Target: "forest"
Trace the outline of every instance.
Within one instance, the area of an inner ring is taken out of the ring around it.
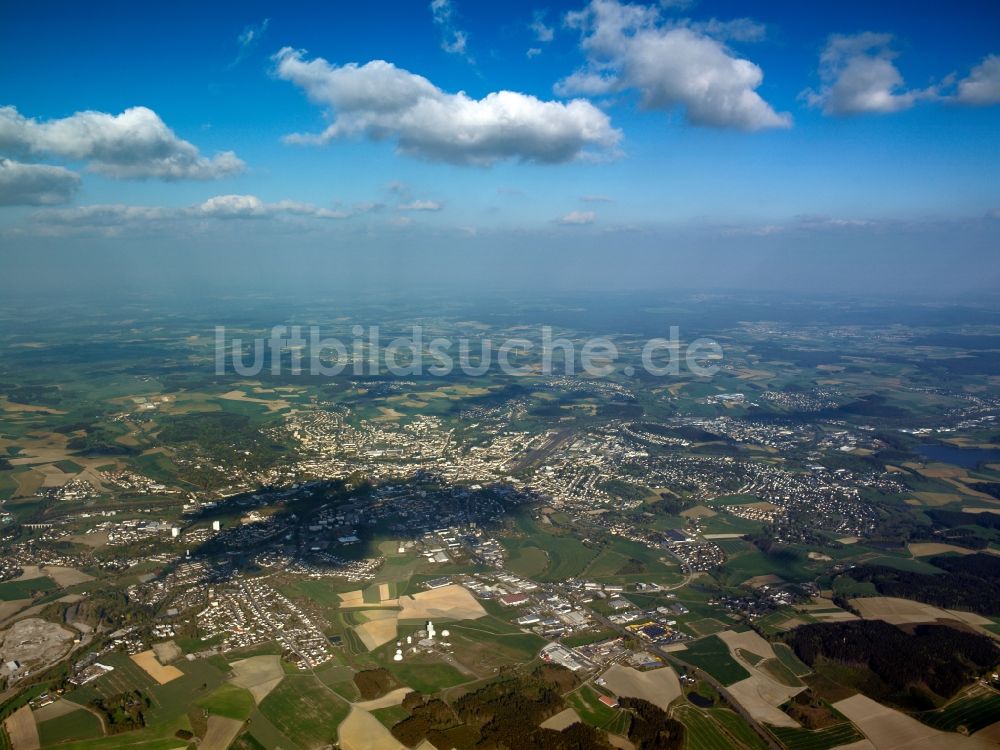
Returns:
[[[799,658],[814,669],[826,662],[832,662],[859,670],[854,686],[874,699],[921,709],[932,707],[941,699],[949,698],[984,672],[991,670],[1000,662],[1000,649],[987,637],[938,624],[921,624],[912,626],[912,633],[880,620],[861,620],[845,622],[802,625],[787,635],[787,641]]]
[[[906,571],[891,567],[874,565],[861,565],[846,571],[849,576],[859,582],[871,582],[881,595],[911,599],[948,609],[968,610],[983,615],[1000,615],[1000,557],[988,554],[976,554],[959,557],[951,556],[938,556],[930,559],[930,563],[949,575]]]

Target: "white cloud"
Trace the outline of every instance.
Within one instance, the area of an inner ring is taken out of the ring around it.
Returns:
[[[351,212],[323,208],[313,204],[286,200],[270,203],[265,202],[256,196],[231,194],[212,197],[199,204],[182,207],[139,206],[120,204],[91,205],[60,209],[46,209],[36,212],[34,216],[36,223],[41,226],[71,227],[83,230],[118,229],[168,222],[173,223],[200,220],[266,219],[298,216],[319,219],[345,219],[353,216]]]
[[[596,220],[596,213],[589,211],[572,211],[559,218],[558,223],[565,225],[582,225],[593,224]]]
[[[270,20],[269,18],[265,18],[260,24],[246,26],[243,30],[237,37],[237,42],[239,49],[237,56],[228,67],[232,68],[239,64],[244,58],[259,42],[261,38],[267,30]]]
[[[439,202],[431,200],[420,200],[418,199],[399,205],[397,209],[404,211],[440,211],[444,206]]]
[[[38,164],[25,164],[9,159],[0,159],[0,205],[54,205],[68,202],[79,188],[80,178],[75,172],[58,166]]]
[[[526,57],[530,59],[539,55],[542,54],[542,49],[535,47],[531,47],[526,52]]]
[[[533,14],[533,19],[529,27],[537,41],[544,43],[552,42],[554,36],[554,28],[545,24],[546,11],[542,10],[536,10]]]
[[[589,203],[613,203],[615,199],[602,195],[584,195],[580,197],[581,201]]]
[[[467,47],[468,37],[467,33],[457,28],[454,19],[455,13],[451,0],[432,0],[430,7],[434,24],[442,31],[441,47],[446,53],[467,56]]]
[[[896,55],[890,46],[893,38],[888,34],[865,32],[856,35],[831,35],[820,57],[819,75],[824,84],[819,91],[806,90],[802,95],[811,106],[821,107],[825,114],[842,116],[866,113],[891,113],[911,108],[919,99],[937,96],[937,87],[921,90],[905,89],[903,77],[893,62]]]
[[[252,195],[221,195],[210,198],[197,207],[197,211],[204,215],[219,218],[259,218],[285,214],[327,219],[341,219],[351,217],[350,212],[334,210],[315,206],[314,204],[285,200],[274,203],[266,203]]]
[[[202,180],[215,179],[244,171],[245,165],[232,151],[222,152],[211,158],[204,157],[194,145],[180,138],[151,110],[145,107],[130,108],[118,115],[92,111],[79,112],[69,117],[42,122],[22,116],[13,105],[0,107],[0,151],[10,154],[49,155],[76,161],[86,161],[90,170],[113,178],[159,178],[165,180],[195,179]]]
[[[689,23],[692,29],[717,38],[721,40],[743,42],[756,42],[761,41],[768,35],[766,26],[749,18],[739,18],[726,21],[713,18],[707,21]]]
[[[555,91],[562,96],[578,93],[597,95],[633,89],[639,91],[643,108],[654,110],[683,109],[686,120],[695,125],[731,128],[750,131],[791,126],[791,117],[786,113],[778,113],[755,91],[763,83],[763,72],[756,64],[736,56],[716,35],[751,34],[751,28],[745,18],[735,22],[716,22],[714,32],[690,22],[664,23],[657,8],[638,4],[623,4],[613,0],[593,0],[584,10],[567,14],[566,24],[582,32],[581,46],[588,56],[588,66],[559,82]]]
[[[959,81],[957,93],[955,98],[959,103],[978,106],[1000,104],[1000,56],[992,54],[985,57],[982,62],[971,70],[969,76]]]
[[[303,88],[311,100],[330,108],[332,122],[322,133],[314,135],[295,134],[285,138],[292,143],[325,143],[341,137],[364,136],[374,140],[395,139],[401,152],[431,160],[460,164],[487,165],[506,159],[543,163],[562,163],[593,154],[613,152],[622,134],[610,124],[608,116],[588,101],[579,99],[568,102],[542,101],[533,96],[511,91],[496,91],[476,100],[461,92],[453,94],[442,91],[426,79],[381,60],[335,66],[321,58],[305,61],[303,52],[286,47],[275,55],[276,75]]]

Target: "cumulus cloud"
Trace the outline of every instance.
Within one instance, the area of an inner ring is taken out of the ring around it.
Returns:
[[[496,91],[476,100],[461,92],[453,94],[441,90],[427,79],[382,60],[336,66],[321,58],[306,61],[303,51],[285,48],[275,54],[276,75],[301,87],[312,101],[329,107],[332,122],[321,134],[286,136],[287,142],[322,144],[341,137],[364,136],[374,140],[395,139],[401,152],[431,160],[470,165],[487,165],[506,159],[552,164],[570,161],[588,155],[613,152],[620,139],[620,131],[612,127],[607,115],[588,101],[577,99],[569,102],[543,101],[533,96],[511,91]]]
[[[560,218],[557,223],[564,225],[582,225],[593,224],[596,220],[596,213],[589,211],[571,211]]]
[[[397,209],[405,211],[440,211],[443,207],[442,203],[431,200],[422,200],[418,199],[399,205]]]
[[[581,45],[588,58],[587,66],[557,83],[556,93],[563,96],[575,94],[599,95],[631,90],[639,91],[642,107],[652,110],[683,109],[685,119],[693,125],[733,128],[748,131],[791,126],[791,117],[786,113],[778,113],[755,91],[763,83],[763,72],[755,63],[739,57],[726,46],[722,38],[757,34],[759,27],[744,19],[733,22],[712,22],[713,28],[688,21],[665,23],[658,8],[636,4],[623,4],[614,0],[593,0],[584,10],[567,14],[566,24],[581,31]]]
[[[254,195],[223,195],[210,198],[198,206],[194,213],[219,218],[259,218],[284,214],[327,219],[339,219],[348,218],[351,213],[319,207],[313,204],[286,200],[267,204]]]
[[[446,53],[467,56],[467,47],[468,37],[467,33],[457,28],[455,24],[455,12],[451,0],[432,0],[430,7],[434,24],[439,28],[442,34],[441,47]]]
[[[888,34],[865,32],[855,35],[831,35],[821,55],[819,72],[823,85],[819,91],[807,90],[802,95],[810,106],[821,107],[825,114],[843,116],[867,113],[891,113],[911,108],[919,99],[936,97],[938,90],[934,87],[923,90],[910,90],[905,88],[903,77],[893,62],[896,54],[891,48],[892,36]]]
[[[76,173],[63,167],[39,164],[25,164],[9,159],[0,159],[0,205],[54,205],[68,202],[79,188],[80,178]]]
[[[133,107],[117,115],[93,111],[79,112],[69,117],[42,122],[22,116],[13,105],[0,107],[0,152],[16,155],[50,155],[76,161],[85,161],[91,171],[115,178],[157,178],[165,180],[195,179],[202,180],[215,179],[244,171],[246,165],[231,151],[222,152],[211,158],[203,156],[194,145],[180,138],[151,110],[145,107]]]
[[[971,70],[969,76],[959,81],[955,101],[964,104],[982,106],[1000,104],[1000,56],[992,54],[984,58],[981,63]]]

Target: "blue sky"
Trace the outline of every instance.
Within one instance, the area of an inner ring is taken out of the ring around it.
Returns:
[[[461,281],[505,272],[496,255],[510,252],[554,284],[596,284],[638,275],[645,285],[714,282],[713,257],[741,271],[717,280],[721,285],[780,286],[771,266],[779,262],[793,285],[825,278],[838,286],[873,285],[857,264],[879,274],[905,264],[896,276],[904,287],[996,287],[1000,214],[1000,7],[991,2],[918,3],[666,2],[658,4],[435,1],[431,2],[6,4],[0,12],[0,262],[25,272],[65,259],[116,257],[140,243],[150,251],[126,264],[134,270],[146,264],[182,277],[177,254],[198,252],[197,273],[212,274],[241,256],[265,260],[279,248],[342,278],[369,278],[387,264],[417,275]],[[943,278],[945,252],[956,253],[984,269],[975,279]]]

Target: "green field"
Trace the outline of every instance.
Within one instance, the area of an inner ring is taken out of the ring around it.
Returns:
[[[562,643],[571,648],[595,643],[613,638],[618,635],[616,631],[607,629],[585,631],[562,638]]]
[[[598,551],[583,544],[575,535],[549,533],[527,516],[518,517],[518,524],[523,534],[517,537],[507,537],[500,539],[508,553],[507,567],[516,574],[544,581],[559,581],[578,576],[598,554]]]
[[[302,748],[313,748],[335,743],[337,738],[337,728],[350,711],[348,705],[328,688],[311,675],[295,675],[286,677],[265,699],[260,706],[260,713],[272,723],[274,727]],[[252,727],[251,732],[259,740],[264,740]]]
[[[147,689],[155,706],[149,711],[148,720],[152,723],[172,720],[180,712],[185,711],[189,704],[199,700],[224,683],[229,666],[219,656],[209,659],[200,659],[189,662],[182,660],[175,664],[185,675],[163,685],[154,684]]]
[[[1000,720],[1000,694],[990,691],[965,696],[953,701],[943,708],[938,710],[917,714],[917,718],[926,724],[945,731],[957,731],[959,727],[965,727],[967,732],[973,733]]]
[[[82,708],[37,724],[42,747],[47,747],[58,743],[98,738],[104,736],[100,720],[88,710]]]
[[[159,724],[149,725],[141,730],[98,738],[76,738],[58,745],[59,750],[175,750],[184,744],[174,736],[178,729],[191,730],[191,725],[186,715],[181,715],[173,721]]]
[[[386,708],[373,710],[371,713],[381,723],[388,728],[390,728],[401,721],[409,717],[409,712],[401,706],[391,706]]]
[[[773,643],[772,647],[775,653],[788,670],[797,677],[802,677],[811,673],[812,669],[798,658],[793,651],[787,644],[781,643]]]
[[[470,649],[480,651],[484,650],[492,651],[497,658],[519,663],[532,660],[546,643],[545,639],[531,633],[525,633],[517,627],[492,615],[487,615],[476,620],[460,621],[450,623],[451,640],[455,645],[461,661],[462,651]]]
[[[798,728],[767,726],[768,730],[772,733],[787,750],[826,750],[866,739],[851,723],[847,722],[818,730],[809,730]]]
[[[585,684],[565,696],[566,702],[577,711],[584,722],[598,728],[606,728],[616,721],[621,710],[609,707],[599,702],[599,693],[589,685]]]
[[[518,575],[528,578],[533,578],[540,575],[549,568],[549,556],[541,549],[536,546],[508,544],[507,548],[510,554],[506,562],[506,567]]]
[[[46,576],[23,580],[14,580],[0,583],[0,600],[9,601],[33,598],[36,594],[52,591],[59,588],[55,581]]]
[[[705,671],[724,685],[731,685],[750,676],[749,672],[733,659],[726,644],[716,636],[708,636],[690,644],[687,650],[676,654],[677,657]]]
[[[738,750],[742,748],[749,750],[767,750],[767,746],[739,716],[727,709],[712,709],[708,711],[702,710],[690,705],[681,705],[676,709],[675,716],[685,727],[685,750]]]
[[[720,726],[709,718],[705,713],[689,706],[681,706],[676,712],[676,718],[681,721],[685,728],[685,750],[730,750],[736,746],[728,734],[724,732]]]
[[[752,666],[757,666],[765,658],[761,656],[745,649],[736,649],[738,655],[744,659],[748,663]]]
[[[712,708],[704,712],[723,727],[727,733],[741,744],[752,750],[767,750],[767,743],[754,731],[743,717],[728,708]]]
[[[769,675],[781,684],[791,687],[799,687],[804,686],[802,682],[780,658],[776,659],[770,658],[757,665],[764,672]]]
[[[414,657],[413,659],[401,662],[389,662],[384,666],[401,682],[414,690],[427,694],[432,694],[442,689],[468,682],[472,679],[448,664],[429,658]]]
[[[245,721],[253,711],[255,707],[254,699],[249,690],[226,683],[219,687],[208,696],[196,704],[211,714]]]

